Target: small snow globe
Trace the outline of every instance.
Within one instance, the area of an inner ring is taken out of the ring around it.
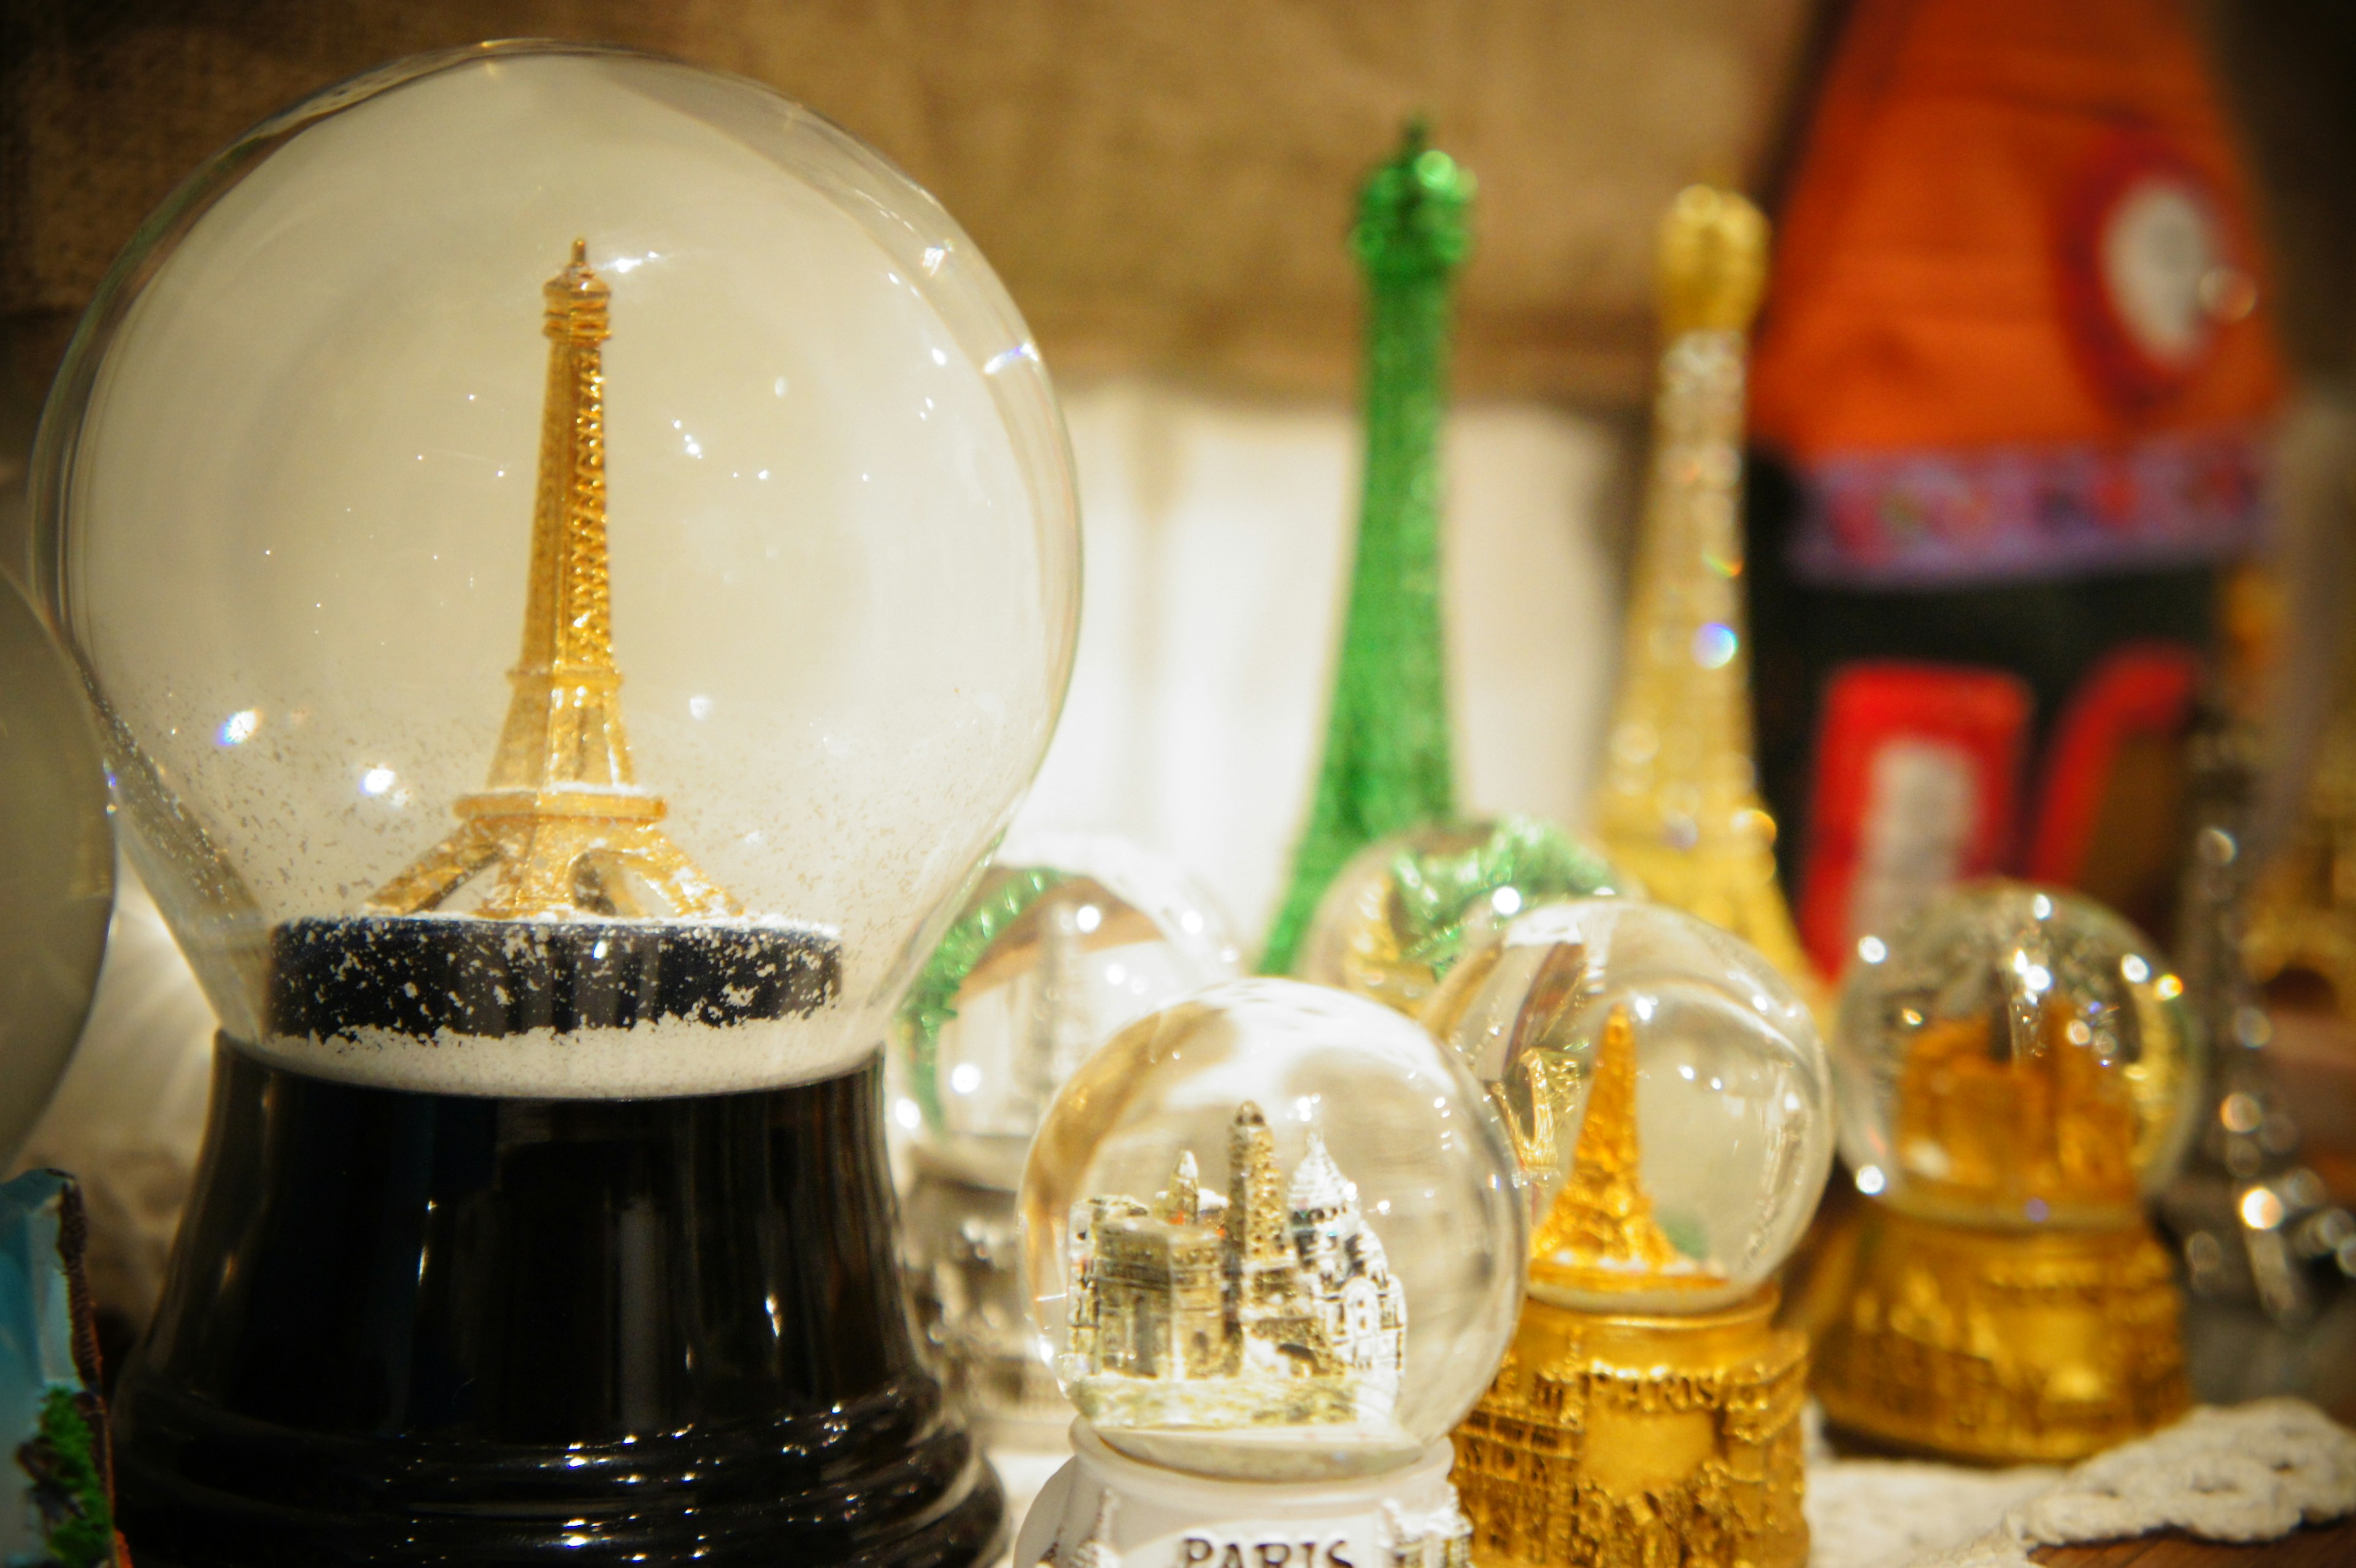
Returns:
[[[1031,833],[1009,839],[948,929],[893,1021],[893,1124],[909,1176],[903,1201],[903,1256],[919,1338],[951,1392],[989,1425],[994,1446],[1061,1446],[1071,1413],[1051,1372],[1039,1360],[1020,1256],[1014,1192],[1037,1121],[1072,1071],[1120,1027],[1189,993],[1237,976],[1240,952],[1210,899],[1177,864],[1109,835]]]
[[[1758,951],[1697,918],[1639,900],[1590,899],[1543,908],[1513,921],[1464,957],[1430,1007],[1425,1020],[1489,1088],[1512,1132],[1533,1210],[1532,1296],[1579,1310],[1695,1312],[1725,1306],[1759,1292],[1789,1252],[1813,1212],[1831,1160],[1833,1136],[1830,1072],[1806,1005]]]
[[[1241,951],[1208,894],[1177,864],[1113,835],[1036,832],[1008,840],[944,934],[894,1019],[894,1124],[922,1163],[966,1180],[1012,1191],[1041,1116],[1066,1077],[1119,1028],[1188,993],[1238,976]]]
[[[1145,1466],[1213,1477],[1319,1482],[1400,1469],[1427,1454],[1480,1394],[1511,1334],[1521,1295],[1524,1224],[1509,1146],[1477,1083],[1419,1026],[1375,1002],[1297,981],[1246,980],[1214,987],[1130,1025],[1071,1078],[1044,1120],[1024,1176],[1021,1209],[1042,1349],[1091,1434]]]
[[[1426,1021],[1485,1084],[1510,1130],[1534,1215],[1527,1300],[1509,1362],[1458,1430],[1459,1471],[1478,1539],[1504,1549],[1552,1552],[1548,1510],[1567,1488],[1596,1500],[1572,1529],[1574,1552],[1631,1536],[1710,1546],[1725,1561],[1794,1565],[1807,1554],[1800,1485],[1807,1340],[1776,1323],[1776,1272],[1815,1210],[1831,1159],[1831,1078],[1808,1007],[1762,954],[1686,912],[1624,897],[1552,904],[1515,918],[1463,955],[1427,1009]]]
[[[1834,1055],[1842,1106],[1841,1149],[1867,1203],[1843,1306],[1818,1348],[1817,1392],[1834,1423],[1883,1442],[1989,1462],[2065,1462],[2172,1421],[2188,1402],[2171,1260],[2146,1221],[2143,1204],[2174,1172],[2197,1124],[2206,1048],[2179,977],[2150,941],[2108,909],[2062,890],[1997,880],[1948,891],[1886,930],[1861,936],[1842,988]]]
[[[1505,818],[1422,827],[1377,840],[1350,858],[1317,904],[1295,971],[1301,978],[1365,995],[1414,1017],[1459,955],[1489,930],[1527,910],[1563,899],[1634,891],[1593,848],[1552,825],[1530,817]]]
[[[2150,941],[2106,907],[2061,890],[1999,880],[1946,893],[1889,933],[1861,936],[1840,1000],[1834,1059],[1841,1087],[1843,1152],[1863,1190],[1910,1214],[1978,1225],[2025,1227],[2126,1224],[2173,1173],[2195,1129],[2206,1049],[2179,978]]]

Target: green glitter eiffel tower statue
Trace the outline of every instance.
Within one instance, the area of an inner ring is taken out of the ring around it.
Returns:
[[[1296,851],[1290,881],[1261,960],[1265,973],[1288,973],[1325,887],[1353,853],[1376,837],[1452,816],[1453,784],[1440,623],[1439,442],[1444,409],[1449,318],[1452,276],[1471,248],[1466,216],[1474,179],[1442,151],[1428,145],[1423,124],[1410,124],[1398,155],[1376,171],[1364,188],[1350,243],[1368,282],[1365,477],[1353,581],[1322,769],[1307,829]]]

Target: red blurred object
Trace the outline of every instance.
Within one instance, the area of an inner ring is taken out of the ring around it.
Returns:
[[[2180,643],[2142,642],[2115,648],[2087,676],[2061,716],[2051,738],[2026,868],[2029,878],[2083,889],[2135,914],[2136,864],[2152,859],[2172,865],[2180,770],[2166,777],[2150,776],[2155,767],[2176,769],[2180,741],[2190,722],[2203,661],[2196,650]],[[2157,828],[2161,842],[2152,844],[2147,828]],[[2132,821],[2121,813],[2131,804],[2136,812]]]
[[[2005,869],[2014,850],[2019,784],[2033,701],[2027,684],[2008,672],[1970,667],[1875,661],[1843,666],[1827,684],[1819,735],[1800,921],[1804,944],[1821,971],[1837,976],[1858,936],[1882,928],[1911,905],[1953,882]]]

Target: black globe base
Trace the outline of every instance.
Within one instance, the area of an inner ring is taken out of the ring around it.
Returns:
[[[631,1102],[494,1099],[385,1091],[317,1080],[267,1066],[222,1040],[204,1159],[156,1317],[115,1391],[118,1520],[142,1568],[262,1568],[342,1563],[699,1563],[961,1566],[991,1558],[1003,1544],[1003,1501],[993,1476],[915,1354],[896,1276],[880,1115],[880,1065],[791,1090]]]

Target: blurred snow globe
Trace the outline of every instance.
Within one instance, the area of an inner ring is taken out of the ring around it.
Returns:
[[[1460,955],[1501,923],[1540,905],[1571,898],[1639,891],[1590,846],[1548,823],[1510,816],[1500,819],[1430,825],[1374,841],[1349,859],[1318,902],[1294,969],[1300,978],[1364,995],[1414,1017]]]
[[[1020,315],[971,242],[929,197],[852,136],[757,84],[619,49],[530,41],[450,50],[358,78],[255,129],[175,193],[106,278],[60,372],[40,433],[32,493],[42,588],[97,697],[136,862],[231,1037],[274,1066],[383,1087],[487,1094],[638,1097],[786,1086],[852,1071],[873,1052],[931,939],[921,927],[1003,828],[1055,727],[1076,623],[1076,522],[1068,453],[1048,381]]]
[[[1185,995],[1237,975],[1240,952],[1210,899],[1177,864],[1111,835],[1030,832],[1011,836],[950,924],[894,1019],[888,1062],[895,1142],[905,1171],[901,1255],[919,1340],[949,1391],[987,1426],[996,1450],[1030,1446],[1061,1453],[1071,1412],[1049,1370],[1040,1361],[1021,1260],[1014,1193],[1033,1131],[1064,1080],[1119,1028]]]
[[[1840,1089],[1842,1152],[1862,1190],[1919,1218],[1998,1228],[2109,1228],[2139,1223],[2143,1202],[2173,1175],[2197,1126],[2207,1047],[2179,976],[2150,940],[2104,905],[2059,889],[1994,880],[1949,890],[1887,931],[1860,937],[1840,996],[1833,1058]]]
[[[967,1181],[1012,1190],[1040,1118],[1065,1079],[1119,1028],[1189,993],[1237,976],[1241,952],[1209,895],[1177,863],[1111,835],[1035,831],[1008,839],[946,931],[893,1021],[894,1122],[922,1165]]]
[[[1615,897],[1543,907],[1502,927],[1463,955],[1427,1009],[1425,1021],[1487,1088],[1508,1127],[1524,1176],[1533,1227],[1529,1292],[1537,1299],[1583,1311],[1698,1313],[1734,1304],[1764,1289],[1812,1216],[1829,1168],[1834,1137],[1830,1071],[1807,1006],[1762,955],[1720,929],[1666,907]]]
[[[1526,1230],[1510,1147],[1478,1084],[1420,1027],[1377,1003],[1302,982],[1261,979],[1219,985],[1129,1026],[1083,1065],[1051,1106],[1028,1158],[1021,1197],[1026,1257],[1044,1355],[1090,1428],[1130,1458],[1201,1476],[1297,1481],[1381,1473],[1410,1464],[1454,1426],[1489,1381],[1518,1318]]]

